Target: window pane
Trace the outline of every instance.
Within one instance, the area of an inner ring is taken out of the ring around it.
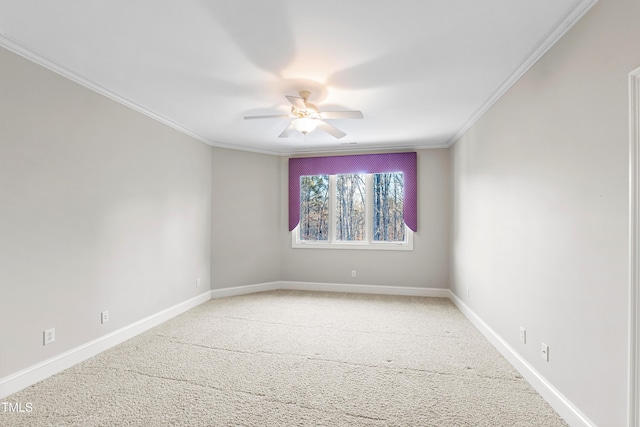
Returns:
[[[328,214],[329,214],[329,175],[316,175],[314,176],[302,176],[300,179],[301,210],[300,221],[300,240],[328,240],[329,228]]]
[[[405,227],[403,217],[403,200],[404,198],[403,173],[383,173],[373,175],[374,198],[373,241],[404,241],[405,237]]]
[[[336,239],[347,241],[361,241],[366,239],[365,208],[365,174],[336,175],[336,194],[337,198],[336,209]]]

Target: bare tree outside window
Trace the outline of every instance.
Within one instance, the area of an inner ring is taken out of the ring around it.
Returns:
[[[302,176],[300,184],[301,205],[300,240],[307,240],[326,241],[329,237],[329,175],[316,175],[314,176]]]
[[[404,241],[405,237],[405,228],[403,216],[404,186],[403,173],[384,173],[373,175],[374,204],[373,221],[373,241]]]
[[[300,181],[300,211],[299,240],[309,243],[314,242],[320,243],[373,242],[379,243],[388,242],[394,243],[407,242],[406,227],[404,220],[404,177],[402,171],[393,173],[325,175],[301,176]]]
[[[366,224],[365,217],[366,213],[365,198],[366,188],[364,174],[336,175],[336,194],[337,198],[336,209],[336,240],[351,241],[361,241],[366,239]]]

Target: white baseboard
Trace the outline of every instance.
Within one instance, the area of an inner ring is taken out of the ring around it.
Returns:
[[[447,289],[341,284],[280,281],[240,286],[212,290],[131,324],[115,331],[32,366],[0,379],[0,398],[5,397],[92,357],[145,331],[193,308],[211,299],[228,297],[281,289],[376,294],[439,297],[446,298],[450,295]]]
[[[281,289],[286,290],[316,291],[321,292],[333,292],[390,295],[449,298],[450,293],[448,289],[441,288],[406,287],[375,285],[353,284],[343,284],[316,282],[288,281],[277,281],[258,284],[233,287],[211,290],[211,298],[213,299]]]
[[[211,299],[228,297],[282,289],[293,290],[389,295],[449,298],[457,307],[494,346],[523,376],[550,405],[573,427],[596,427],[589,419],[526,361],[474,312],[449,289],[437,288],[405,287],[373,285],[323,283],[313,282],[277,281],[272,282],[211,290],[111,333],[28,368],[0,379],[0,398],[5,397],[100,353]]]
[[[269,291],[281,289],[280,284],[282,282],[268,282],[266,283],[257,284],[249,285],[245,285],[239,286],[210,290],[211,298],[214,299],[249,294],[253,293]]]
[[[25,369],[0,379],[0,398],[5,397],[51,376],[92,357],[143,332],[193,308],[211,299],[211,293],[208,291],[202,294],[166,309],[77,347]]]
[[[411,296],[449,298],[450,293],[448,289],[442,288],[401,287],[395,286],[372,285],[354,284],[344,284],[324,283],[310,282],[282,281],[279,284],[279,289],[297,290],[354,293],[388,295]]]
[[[597,427],[594,423],[574,405],[523,358],[505,341],[472,310],[460,299],[453,292],[448,291],[450,299],[456,306],[471,322],[511,364],[553,408],[571,427]]]

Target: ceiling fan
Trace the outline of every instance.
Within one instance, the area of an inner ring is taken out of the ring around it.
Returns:
[[[363,115],[361,111],[345,111],[321,112],[316,105],[307,101],[311,93],[308,90],[299,92],[300,97],[291,96],[287,95],[286,97],[291,104],[291,113],[287,115],[275,115],[245,116],[244,119],[286,118],[293,119],[289,125],[278,137],[283,138],[288,137],[296,130],[300,132],[304,135],[317,129],[323,130],[334,137],[339,139],[347,134],[324,120],[331,119],[362,119]]]

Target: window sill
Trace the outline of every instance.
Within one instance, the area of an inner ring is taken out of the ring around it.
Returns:
[[[384,250],[391,251],[412,251],[413,247],[407,244],[393,243],[373,243],[369,244],[365,243],[360,244],[354,243],[316,243],[307,242],[303,243],[296,243],[292,245],[292,249],[323,249],[346,250],[376,250],[380,251]]]
[[[366,250],[389,251],[413,251],[413,232],[407,229],[407,242],[401,242],[329,242],[305,241],[298,240],[298,227],[291,232],[292,244],[292,249],[321,249],[344,250]]]

